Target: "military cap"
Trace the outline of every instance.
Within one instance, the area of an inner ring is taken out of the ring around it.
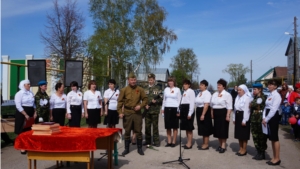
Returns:
[[[46,85],[47,83],[47,81],[43,80],[42,80],[38,82],[38,86]]]
[[[132,71],[128,76],[128,78],[136,78],[136,76]]]
[[[258,83],[254,84],[251,86],[254,88],[262,88],[263,87],[262,84]]]
[[[149,73],[148,76],[148,78],[154,78],[155,80],[155,74],[151,73]]]

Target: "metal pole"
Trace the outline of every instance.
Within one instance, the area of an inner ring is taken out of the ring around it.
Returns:
[[[20,66],[17,66],[17,85],[20,81]],[[17,90],[15,91],[18,91],[18,85],[16,86]]]
[[[299,59],[297,53],[298,55],[298,51],[297,46],[298,48],[297,41],[297,22],[296,24],[297,19],[298,18],[294,17],[294,84],[295,86],[297,82],[299,77],[298,74],[299,72],[298,71],[299,67],[298,69],[299,65]]]

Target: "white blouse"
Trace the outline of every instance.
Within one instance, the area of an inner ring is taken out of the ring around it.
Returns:
[[[236,110],[237,111],[243,111],[243,118],[242,122],[245,124],[249,119],[250,115],[250,110],[249,105],[252,100],[250,97],[245,94],[241,97],[237,96],[235,100],[234,108],[235,106],[235,108],[233,112],[233,121],[235,121]]]
[[[190,88],[184,91],[182,99],[181,104],[189,104],[189,111],[188,116],[190,116],[194,113],[195,97],[195,92],[191,89]]]
[[[100,101],[101,103],[102,97],[100,91],[95,91],[95,93],[94,93],[90,90],[89,90],[84,93],[84,97],[83,100],[86,101],[87,101],[87,109],[94,109],[99,108],[97,109],[101,108]]]
[[[265,107],[263,113],[263,120],[264,118],[266,123],[267,122],[275,115],[276,111],[278,111],[280,107],[281,101],[281,97],[279,93],[278,94],[277,90],[275,90],[271,92],[267,98],[266,102],[265,103]],[[266,115],[266,109],[270,109],[270,110],[267,116]]]
[[[178,109],[180,101],[181,97],[181,93],[179,88],[175,87],[172,88],[168,87],[166,89],[165,87],[164,93],[162,106],[162,110],[164,110],[165,107],[177,107]]]
[[[207,103],[210,103],[211,102],[211,98],[212,96],[210,92],[206,90],[204,91],[199,93],[196,98],[195,101],[196,107],[205,107],[203,106]]]
[[[67,100],[67,96],[64,94],[60,97],[55,93],[51,95],[50,100],[50,108],[51,110],[57,108],[64,108],[64,109],[66,108]]]
[[[36,107],[34,102],[35,100],[34,95],[31,91],[27,91],[21,90],[16,93],[14,101],[17,109],[20,113],[21,112],[24,110],[22,106],[31,107],[37,108]]]
[[[215,92],[212,96],[212,97],[210,105],[213,109],[222,109],[224,108],[232,110],[232,98],[231,94],[224,90],[221,93],[217,92]]]
[[[67,113],[71,114],[69,113],[71,113],[70,106],[73,105],[81,105],[82,109],[82,113],[84,113],[83,100],[82,101],[83,97],[83,96],[81,92],[79,91],[70,91],[67,95]]]
[[[104,92],[104,98],[109,99],[111,100],[109,100],[108,109],[111,110],[117,110],[117,102],[119,95],[120,91],[119,93],[119,90],[116,90],[116,93],[115,90],[111,90],[110,88],[108,89]]]

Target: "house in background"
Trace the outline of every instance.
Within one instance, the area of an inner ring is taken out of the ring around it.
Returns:
[[[293,82],[294,64],[294,38],[290,38],[286,51],[285,56],[287,56],[287,82],[288,84],[292,84]],[[300,55],[300,51],[299,53],[300,47],[300,37],[297,38],[298,44],[298,58]],[[299,81],[299,79],[300,77],[298,77],[297,81]],[[300,76],[299,71],[298,74]]]
[[[267,84],[268,80],[275,79],[276,79],[282,82],[286,80],[287,78],[287,67],[280,67],[278,66],[270,69],[261,76],[255,81],[255,83],[259,83],[263,84],[264,87],[267,87]],[[290,84],[289,82],[288,84]]]
[[[169,78],[170,74],[168,68],[157,68],[151,69],[148,71],[147,72],[145,68],[139,68],[137,72],[137,80],[140,85],[142,85],[149,82],[147,82],[148,76],[148,74],[151,73],[155,74],[156,78],[156,80],[158,83],[158,84],[162,86],[162,89],[164,89],[168,78]]]

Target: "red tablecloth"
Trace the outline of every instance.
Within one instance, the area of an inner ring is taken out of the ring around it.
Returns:
[[[98,138],[110,136],[122,130],[118,128],[80,128],[60,127],[61,133],[54,134],[50,136],[32,135],[33,131],[24,132],[17,137],[13,146],[17,149],[27,150],[31,151],[50,152],[71,152],[88,151],[92,151],[96,150],[96,144],[95,140]]]

